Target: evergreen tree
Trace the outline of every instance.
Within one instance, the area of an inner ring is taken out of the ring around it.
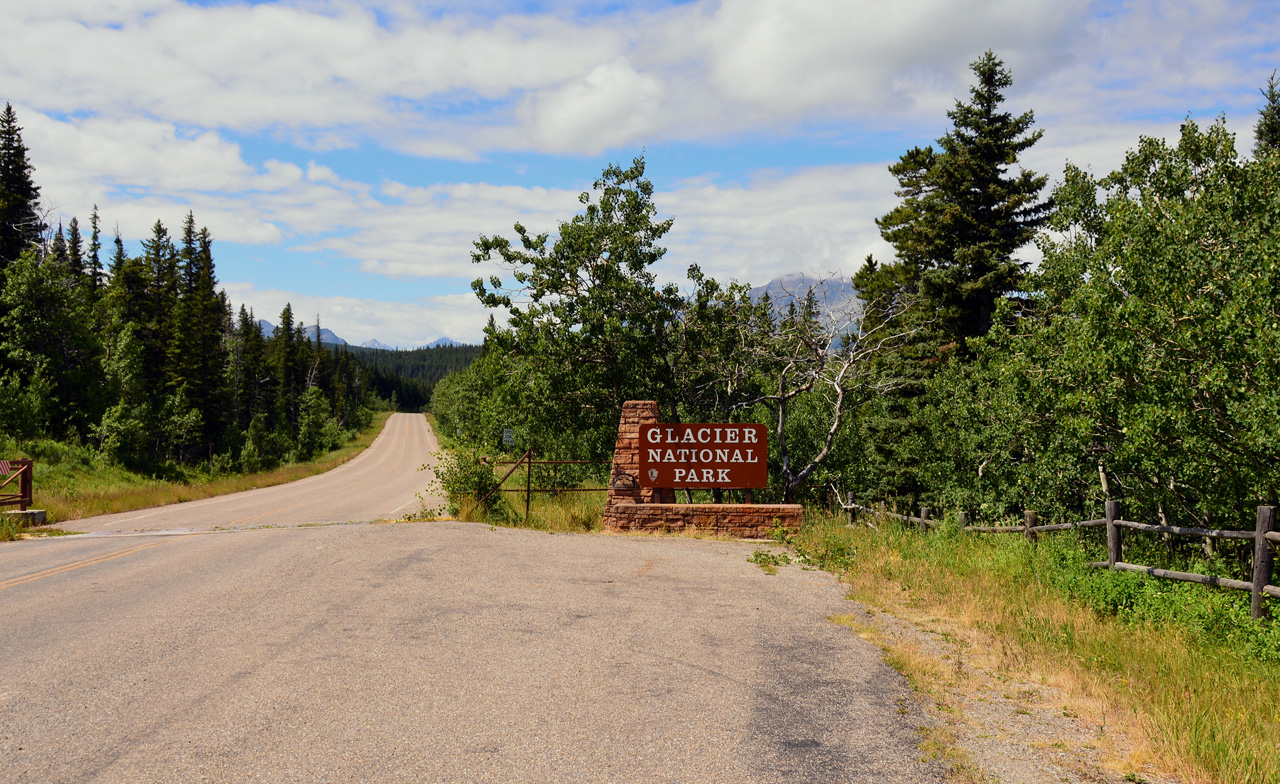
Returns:
[[[899,182],[902,203],[877,221],[883,237],[894,246],[900,271],[884,264],[880,274],[900,278],[902,287],[919,295],[921,311],[933,320],[941,343],[952,343],[963,354],[969,339],[987,333],[997,301],[1019,287],[1026,265],[1013,259],[1013,253],[1032,239],[1051,213],[1051,200],[1039,198],[1048,178],[1027,170],[1011,172],[1020,155],[1040,140],[1043,131],[1030,131],[1035,117],[1030,110],[1016,116],[1001,110],[1005,91],[1013,82],[1002,61],[989,51],[971,65],[978,82],[970,89],[970,103],[959,102],[948,114],[955,126],[937,141],[939,149],[914,147],[889,168]],[[868,287],[877,285],[864,274],[863,281]]]
[[[989,51],[971,65],[976,78],[968,103],[958,102],[948,114],[954,126],[931,147],[909,149],[890,169],[898,181],[901,203],[877,222],[885,239],[896,248],[896,261],[878,265],[872,258],[854,277],[854,287],[867,306],[868,327],[892,320],[898,330],[915,329],[911,343],[883,359],[881,370],[897,387],[868,406],[860,418],[866,454],[868,498],[894,499],[915,503],[927,489],[923,459],[933,447],[926,383],[953,356],[967,361],[974,355],[968,341],[987,334],[998,302],[1019,288],[1026,266],[1012,257],[1050,217],[1053,201],[1039,198],[1047,178],[1025,170],[1011,172],[1020,155],[1042,137],[1042,131],[1032,131],[1033,112],[1016,116],[1001,110],[1004,92],[1013,82],[1002,61]]]
[[[48,255],[51,261],[59,265],[66,265],[68,261],[68,251],[65,234],[60,222],[50,244]]]
[[[179,290],[178,254],[165,227],[158,219],[153,226],[151,238],[143,241],[143,263],[147,270],[152,319],[144,332],[144,351],[148,372],[159,389],[176,390],[178,385],[174,383],[178,376],[170,360],[173,355],[169,348],[175,332],[175,322]]]
[[[0,115],[0,271],[17,258],[25,248],[37,242],[44,228],[40,217],[39,200],[40,190],[32,178],[33,166],[27,158],[28,149],[23,142],[16,116],[10,104],[6,103],[5,109]]]
[[[1259,118],[1255,126],[1255,136],[1254,157],[1259,158],[1280,150],[1280,84],[1274,69],[1267,81],[1266,87],[1260,89],[1265,99],[1265,103],[1259,110]]]
[[[83,239],[81,235],[77,218],[73,216],[68,226],[68,231],[66,241],[66,253],[69,269],[78,283],[83,283],[84,271],[84,258]]]
[[[299,398],[301,394],[301,380],[299,370],[299,341],[293,318],[291,305],[287,303],[280,315],[279,323],[269,343],[268,351],[272,374],[276,380],[277,390],[274,408],[274,423],[278,431],[291,439],[296,431]]]
[[[104,274],[100,254],[101,250],[100,231],[100,220],[96,203],[90,217],[91,231],[90,240],[88,251],[86,272],[92,296],[95,302],[104,282]]]

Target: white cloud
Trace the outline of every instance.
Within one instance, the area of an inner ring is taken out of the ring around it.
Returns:
[[[852,122],[863,128],[893,128],[938,118],[968,86],[967,64],[989,47],[1006,59],[1017,79],[1013,95],[1032,98],[1042,116],[1066,123],[1095,121],[1100,111],[1139,116],[1149,109],[1178,112],[1254,100],[1252,91],[1222,90],[1247,75],[1258,84],[1275,63],[1280,20],[1257,2],[1137,0],[1102,15],[1089,0],[907,0],[879,4],[824,0],[708,0],[666,9],[645,2],[620,11],[588,13],[584,3],[555,3],[543,14],[503,14],[495,4],[452,4],[426,11],[407,1],[188,5],[177,0],[47,1],[39,3],[11,2],[4,8],[6,26],[23,31],[0,50],[6,98],[46,113],[72,112],[122,120],[141,116],[175,126],[274,133],[320,152],[372,142],[415,155],[472,159],[494,149],[589,154],[626,145],[800,128],[809,123]]]
[[[790,272],[853,274],[870,252],[882,260],[892,254],[880,238],[873,219],[892,207],[894,181],[881,163],[864,165],[811,167],[788,175],[760,175],[747,185],[735,186],[695,183],[654,196],[661,212],[677,216],[672,232],[668,236],[670,251],[663,264],[670,279],[682,278],[685,267],[695,263],[713,277],[760,284]]]
[[[528,95],[518,114],[531,132],[539,149],[554,152],[582,152],[593,154],[646,137],[661,127],[663,85],[656,77],[638,73],[624,58],[595,67],[583,77],[549,90]]]
[[[729,99],[766,113],[785,112],[794,116],[810,109],[826,115],[910,110],[922,103],[934,111],[937,94],[951,95],[965,65],[987,48],[1017,54],[1061,50],[1088,4],[1085,0],[1025,2],[977,0],[920,0],[891,3],[833,3],[820,0],[726,0],[701,25],[696,35],[707,48],[706,60],[710,81]]]
[[[259,289],[249,282],[229,282],[222,284],[235,308],[242,305],[254,311],[255,317],[276,323],[285,305],[290,304],[296,321],[312,325],[318,314],[322,328],[328,328],[350,343],[360,344],[375,338],[392,347],[417,348],[444,336],[459,342],[476,344],[481,342],[488,313],[471,293],[424,297],[414,302],[393,302],[342,296],[316,296],[280,289]]]

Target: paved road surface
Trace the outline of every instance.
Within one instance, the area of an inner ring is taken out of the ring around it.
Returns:
[[[396,518],[419,508],[421,501],[415,494],[424,491],[430,476],[418,468],[433,461],[430,454],[439,448],[435,436],[422,414],[393,413],[374,442],[359,456],[329,472],[292,483],[179,504],[70,521],[59,526],[65,529],[84,532],[173,531],[329,522],[362,521]]]
[[[756,544],[604,535],[564,535],[446,522],[354,524],[155,535],[65,537],[0,545],[0,782],[710,782],[939,782],[936,769],[920,762],[913,727],[923,722],[901,678],[881,662],[877,649],[826,619],[851,607],[830,575],[789,566],[771,577],[746,560]],[[329,484],[309,480],[321,502]],[[414,420],[393,421],[413,434]]]

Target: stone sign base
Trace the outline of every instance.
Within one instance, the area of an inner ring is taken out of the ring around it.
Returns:
[[[11,520],[20,522],[24,525],[29,526],[38,526],[46,524],[46,511],[42,509],[32,509],[24,511],[7,511],[3,512]]]
[[[773,530],[780,526],[794,533],[799,528],[802,506],[794,504],[763,505],[749,504],[703,504],[629,503],[624,501],[608,508],[603,517],[603,524],[611,530],[683,533],[699,532],[720,534],[744,538],[769,538]]]
[[[641,426],[660,423],[657,403],[652,401],[628,401],[624,404],[615,451],[606,506],[602,521],[604,526],[615,531],[698,532],[716,533],[746,538],[768,538],[778,526],[794,531],[799,529],[802,506],[793,504],[766,505],[748,504],[676,504],[672,489],[642,488],[639,482]]]

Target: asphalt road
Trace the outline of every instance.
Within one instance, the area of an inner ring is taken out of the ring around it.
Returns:
[[[830,575],[789,565],[771,577],[746,560],[758,544],[610,535],[558,535],[453,522],[354,524],[29,540],[0,546],[0,782],[939,782],[937,768],[921,762],[914,727],[923,722],[902,679],[883,664],[877,649],[827,619],[852,607]],[[313,481],[314,494],[323,497],[330,485]]]
[[[425,418],[420,414],[393,413],[374,442],[359,456],[328,472],[287,484],[179,504],[69,521],[59,527],[80,532],[111,533],[146,531],[203,531],[215,528],[237,528],[329,522],[364,521],[396,518],[419,509],[423,501],[416,494],[424,491],[431,476],[419,468],[433,461],[432,454],[439,446]],[[437,503],[428,497],[430,507]]]

